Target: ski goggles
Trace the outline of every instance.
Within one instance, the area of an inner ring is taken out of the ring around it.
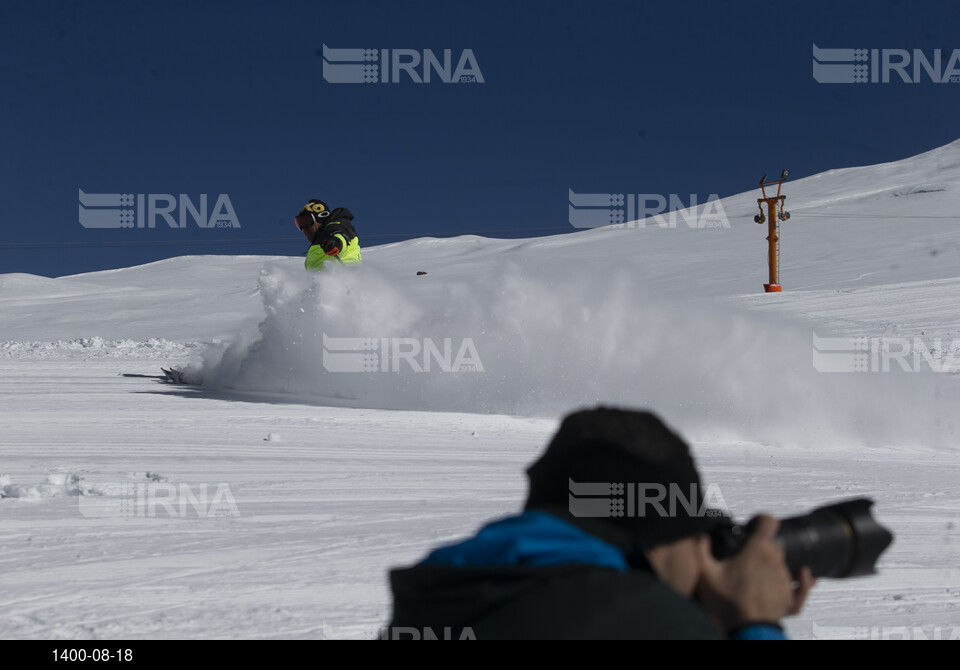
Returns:
[[[330,212],[328,211],[323,211],[321,212],[309,212],[298,215],[295,218],[295,224],[300,231],[305,230],[321,219],[329,216]]]

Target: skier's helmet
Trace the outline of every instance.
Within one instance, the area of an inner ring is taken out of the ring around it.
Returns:
[[[299,230],[303,230],[311,226],[318,221],[329,216],[330,212],[328,206],[323,201],[316,199],[311,199],[300,211],[294,220]]]

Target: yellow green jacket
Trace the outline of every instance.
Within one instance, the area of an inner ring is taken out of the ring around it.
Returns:
[[[326,262],[336,263],[341,262],[345,264],[360,264],[362,259],[359,241],[352,223],[353,216],[347,208],[337,208],[332,211],[330,216],[317,233],[308,250],[305,262],[305,267],[310,270],[320,270]]]

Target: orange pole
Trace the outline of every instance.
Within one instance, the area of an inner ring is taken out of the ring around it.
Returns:
[[[778,270],[777,255],[779,238],[777,234],[777,228],[776,205],[778,201],[785,198],[785,196],[778,196],[776,197],[758,199],[758,203],[766,203],[768,207],[768,227],[769,233],[767,238],[768,244],[769,283],[764,285],[765,292],[781,292],[781,288],[778,277]]]
[[[769,277],[770,281],[766,289],[769,292],[779,289],[777,258],[777,247],[779,239],[777,233],[776,204],[776,200],[772,199],[768,202],[769,232],[768,238],[769,242]]]
[[[761,213],[754,218],[758,223],[762,223],[763,211],[762,204],[767,203],[768,237],[769,284],[764,284],[765,292],[781,292],[782,288],[779,282],[779,271],[778,264],[779,252],[778,219],[776,210],[777,203],[781,202],[781,212],[783,212],[783,206],[785,202],[785,196],[781,194],[782,185],[789,173],[785,169],[781,174],[781,179],[774,182],[766,182],[766,174],[762,177],[759,184],[763,197],[757,200]],[[778,187],[776,196],[767,197],[765,187],[776,183]],[[790,216],[784,212],[785,217]]]

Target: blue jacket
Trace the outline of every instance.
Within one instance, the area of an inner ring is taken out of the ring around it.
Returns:
[[[620,549],[552,515],[534,510],[486,524],[473,538],[436,549],[414,567],[390,571],[394,605],[391,627],[469,628],[476,639],[512,638],[697,639],[722,638],[697,603],[674,592],[650,571],[631,569]],[[758,624],[742,628],[729,637],[733,639],[787,639],[778,625]]]

